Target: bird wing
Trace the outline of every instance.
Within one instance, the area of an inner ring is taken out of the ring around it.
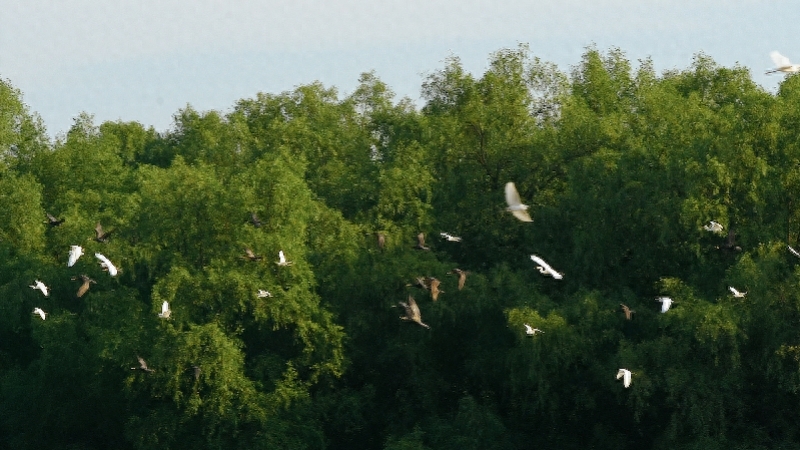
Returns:
[[[786,66],[791,66],[791,62],[790,62],[789,58],[784,56],[777,51],[772,51],[770,54],[771,59],[777,68],[788,67]]]
[[[462,290],[465,285],[467,274],[465,271],[460,271],[459,273],[458,290]]]
[[[409,297],[408,302],[407,313],[410,312],[410,318],[416,322],[421,322],[421,313],[416,302],[413,297]]]
[[[167,301],[164,301],[161,309],[162,314],[166,314],[169,310],[169,306]]]
[[[81,255],[82,253],[82,249],[80,246],[76,246],[72,245],[70,251],[68,263],[68,267],[72,267],[76,262]]]
[[[87,292],[90,286],[90,282],[87,278],[78,290],[76,294],[76,296],[80,298],[81,297]]]
[[[631,372],[627,370],[625,370],[624,373],[624,379],[623,381],[626,388],[631,384]]]
[[[96,225],[95,229],[96,233],[96,237],[97,239],[101,239],[104,236],[103,229],[100,222],[99,221]]]
[[[531,259],[539,265],[546,271],[552,275],[555,274],[559,274],[554,269],[541,258],[536,255],[531,255]]]
[[[616,378],[617,380],[624,376],[625,372],[625,370],[623,369],[619,369],[618,373],[616,374]]]
[[[425,246],[425,236],[422,232],[417,235],[418,243],[418,245],[420,248]]]
[[[283,251],[281,249],[279,252],[279,262],[281,263],[285,263],[286,261],[285,255]]]
[[[53,223],[58,222],[58,219],[49,213],[46,213],[47,217],[49,222]]]
[[[520,205],[522,202],[514,183],[509,181],[505,186],[505,197],[506,201],[509,206],[513,206]],[[516,215],[516,213],[515,216],[520,217]]]
[[[526,222],[531,222],[533,221],[529,214],[526,210],[512,210],[511,213],[517,218],[521,221]]]
[[[788,246],[789,251],[794,255],[797,257],[800,257],[800,252],[799,252],[790,246]]]

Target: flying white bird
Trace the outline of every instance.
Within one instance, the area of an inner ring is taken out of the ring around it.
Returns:
[[[258,298],[267,298],[267,297],[271,298],[272,296],[272,294],[268,291],[261,289],[259,289],[257,295]]]
[[[559,280],[563,278],[563,274],[556,271],[548,264],[541,258],[536,255],[531,255],[530,257],[538,266],[535,268],[542,274],[551,276],[555,279]]]
[[[528,324],[524,324],[526,330],[526,334],[529,336],[534,336],[537,332],[541,333],[545,333],[543,331],[537,328],[533,328]]]
[[[729,289],[736,298],[743,298],[746,296],[747,292],[741,292],[731,286],[729,286]]]
[[[721,224],[715,221],[710,221],[708,225],[704,225],[703,228],[708,231],[716,233],[721,233],[724,227]]]
[[[455,236],[454,236],[444,232],[441,232],[440,234],[442,238],[446,239],[447,241],[454,242],[461,242],[463,238]]]
[[[161,313],[158,314],[158,317],[165,319],[169,319],[171,314],[171,309],[170,311],[169,305],[167,301],[164,301],[162,304]]]
[[[80,246],[76,245],[72,245],[70,251],[68,263],[68,267],[72,267],[80,257],[83,253],[83,248]]]
[[[277,265],[282,266],[288,266],[292,265],[292,261],[287,261],[283,251],[281,249],[279,252],[279,261],[276,262]]]
[[[617,372],[616,379],[618,380],[623,377],[623,384],[625,388],[629,387],[631,383],[631,375],[632,375],[631,371],[630,371],[626,369],[619,369],[618,374]]]
[[[662,304],[661,311],[662,313],[666,313],[670,308],[673,302],[673,300],[669,297],[659,297],[654,300],[661,302]]]
[[[787,245],[788,248],[791,253],[795,256],[799,258],[800,258],[800,252],[799,252],[792,247]]]
[[[95,253],[96,258],[97,258],[101,261],[100,264],[103,270],[107,271],[111,277],[116,276],[118,272],[116,267],[113,265],[109,259],[100,253]]]
[[[33,289],[37,289],[41,291],[46,297],[49,296],[49,292],[48,287],[38,280],[35,280],[35,284],[29,286]]]
[[[800,71],[800,64],[792,64],[788,58],[782,55],[778,51],[773,51],[769,54],[772,60],[776,67],[775,69],[767,71],[766,74],[776,73],[777,72],[790,73],[794,73]]]
[[[41,318],[42,320],[46,320],[46,313],[41,308],[35,307],[33,311],[33,314],[38,314]]]
[[[508,205],[506,210],[511,212],[515,217],[524,222],[533,222],[527,211],[529,207],[528,205],[522,204],[521,199],[513,182],[508,182],[505,186],[505,198]]]

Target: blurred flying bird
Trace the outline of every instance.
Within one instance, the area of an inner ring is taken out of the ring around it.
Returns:
[[[766,74],[781,72],[786,74],[790,73],[794,73],[800,71],[800,64],[792,64],[788,58],[776,51],[773,51],[770,53],[770,57],[777,68],[771,70],[767,70]]]
[[[426,324],[421,321],[421,314],[419,309],[413,297],[409,296],[408,303],[404,302],[398,302],[405,310],[405,316],[400,316],[401,320],[412,321],[426,328],[430,329],[430,327]]]
[[[704,225],[703,228],[707,231],[715,233],[719,233],[722,232],[724,227],[719,223],[715,221],[710,221],[708,225]]]
[[[627,305],[621,304],[620,305],[625,315],[627,321],[632,319],[632,314],[636,313],[635,312],[635,311],[630,309]]]
[[[68,267],[72,267],[83,254],[83,248],[80,246],[76,245],[72,245],[70,251],[68,263]]]
[[[261,289],[259,289],[257,295],[258,298],[271,298],[272,296],[272,294],[268,291]]]
[[[89,289],[91,284],[96,284],[96,281],[90,278],[87,275],[83,274],[79,276],[83,283],[78,290],[76,294],[78,298],[82,297]],[[79,277],[72,277],[71,280],[77,280]]]
[[[623,384],[625,388],[629,387],[631,383],[631,375],[632,375],[631,371],[630,371],[626,369],[619,369],[618,374],[617,372],[616,379],[618,380],[623,377]]]
[[[537,332],[540,333],[544,333],[543,331],[537,328],[532,328],[528,323],[524,324],[526,330],[526,334],[529,336],[534,336]]]
[[[256,214],[257,213],[251,212],[251,216],[250,221],[254,226],[255,228],[259,228],[264,224],[259,219]]]
[[[33,314],[36,314],[40,316],[42,320],[46,320],[46,313],[41,308],[37,307],[35,307],[33,311]]]
[[[131,367],[131,370],[141,370],[150,373],[154,372],[154,369],[150,369],[144,359],[137,355],[137,359],[139,363],[139,367]]]
[[[386,237],[384,233],[380,232],[376,233],[378,247],[382,250],[385,248],[386,242]]]
[[[530,258],[539,265],[535,268],[542,274],[551,276],[555,279],[559,280],[563,278],[563,274],[556,271],[548,264],[541,258],[536,255],[531,255]]]
[[[427,278],[420,277],[416,277],[413,284],[409,283],[410,284],[406,284],[406,286],[413,286],[418,287],[425,290],[429,290],[430,288],[426,279]]]
[[[673,300],[669,297],[659,297],[654,300],[662,303],[661,310],[662,313],[666,313],[670,308],[673,302]]]
[[[799,252],[792,247],[788,245],[787,246],[788,248],[791,253],[795,256],[799,258],[800,258],[800,252]]]
[[[36,290],[37,289],[41,291],[46,297],[49,296],[49,292],[48,288],[44,283],[39,280],[35,280],[34,285],[30,285],[31,288]]]
[[[46,212],[47,219],[44,223],[49,225],[51,227],[55,227],[61,225],[64,221],[64,219],[58,219],[49,213]]]
[[[250,261],[258,261],[264,258],[261,256],[256,256],[250,248],[245,248],[245,255],[241,257]]]
[[[290,266],[294,263],[291,261],[287,261],[283,251],[281,249],[279,252],[279,261],[276,262],[277,265],[282,266]]]
[[[743,298],[746,296],[747,292],[741,292],[731,286],[729,286],[729,289],[734,296],[734,297],[739,298]]]
[[[104,232],[100,222],[97,222],[95,229],[96,235],[94,240],[101,243],[106,243],[111,234],[115,231],[113,230],[106,232]]]
[[[442,238],[443,238],[450,242],[461,242],[463,238],[455,236],[444,232],[441,232],[440,234]]]
[[[458,282],[458,290],[462,290],[464,288],[467,276],[470,273],[468,272],[458,268],[456,268],[451,271],[447,273],[451,274],[454,273],[458,275],[459,279]]]
[[[169,319],[171,315],[171,311],[169,307],[168,301],[164,301],[162,304],[161,313],[158,314],[158,318],[159,317],[163,319]]]
[[[511,212],[515,217],[524,222],[533,222],[527,210],[529,206],[521,203],[521,199],[513,182],[508,182],[505,186],[505,198],[508,205],[506,210]]]
[[[439,293],[444,293],[444,291],[439,290],[440,280],[433,277],[428,277],[427,281],[430,288],[431,296],[433,301],[437,301]]]
[[[425,246],[425,238],[424,233],[420,232],[417,236],[417,240],[418,242],[416,246],[414,246],[415,249],[422,250],[430,250],[430,248]]]
[[[720,250],[727,251],[732,251],[741,252],[742,248],[735,243],[735,238],[736,234],[732,228],[730,228],[727,235],[726,242],[721,246],[715,247]]]
[[[117,268],[113,265],[109,259],[100,253],[95,253],[96,258],[100,260],[100,264],[103,270],[108,272],[111,277],[116,276],[118,272]]]

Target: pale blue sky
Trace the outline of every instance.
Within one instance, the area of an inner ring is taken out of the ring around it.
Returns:
[[[95,115],[96,124],[108,120],[138,121],[162,131],[171,127],[173,114],[188,103],[199,110],[228,111],[237,99],[253,97],[258,92],[280,93],[317,80],[345,95],[353,91],[360,73],[372,70],[401,97],[407,96],[421,107],[420,88],[424,75],[440,68],[448,55],[459,56],[467,70],[479,76],[484,70],[491,52],[526,42],[534,55],[557,64],[565,72],[579,62],[585,47],[594,42],[601,51],[617,45],[634,61],[650,56],[657,70],[688,67],[694,54],[702,50],[725,67],[739,63],[750,68],[756,82],[773,92],[783,76],[763,74],[772,64],[767,54],[774,49],[800,63],[800,39],[794,27],[800,20],[800,1],[637,0],[379,0],[301,1],[139,0],[110,1],[90,0],[0,0],[0,75],[23,91],[24,101],[43,118],[50,136],[65,132],[82,110]]]

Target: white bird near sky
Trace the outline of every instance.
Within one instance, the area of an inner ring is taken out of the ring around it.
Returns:
[[[542,274],[551,276],[555,279],[559,280],[563,278],[563,274],[556,271],[548,264],[541,258],[536,255],[531,255],[530,257],[538,266],[535,268]]]
[[[164,301],[162,304],[161,313],[158,314],[158,318],[159,317],[163,319],[169,319],[171,315],[171,311],[169,307],[168,301]]]
[[[703,228],[707,231],[713,232],[716,233],[720,233],[725,228],[721,224],[715,221],[710,221],[708,225],[704,225]]]
[[[545,333],[543,331],[537,328],[532,328],[528,323],[524,324],[526,330],[526,334],[529,336],[534,336],[537,332],[541,333]]]
[[[95,253],[96,258],[100,259],[100,264],[102,268],[108,272],[111,277],[116,276],[118,272],[116,267],[113,265],[109,259],[100,253]]]
[[[746,296],[747,292],[741,292],[731,286],[729,286],[729,289],[734,296],[734,297],[739,298],[743,298]]]
[[[518,192],[513,182],[508,182],[505,186],[505,198],[508,205],[506,210],[511,212],[518,220],[525,222],[533,222],[527,210],[529,206],[522,203]]]
[[[629,370],[620,368],[616,376],[617,381],[618,380],[623,377],[623,384],[625,388],[629,387],[631,383],[631,378],[632,374]]]
[[[49,292],[48,288],[44,283],[39,280],[35,280],[34,285],[30,285],[31,288],[36,290],[37,289],[41,291],[46,297],[49,296]]]
[[[788,58],[776,51],[772,51],[770,54],[770,57],[777,68],[770,70],[765,73],[768,74],[779,72],[786,73],[794,73],[800,71],[800,64],[792,64]]]
[[[447,241],[454,242],[461,242],[463,238],[456,236],[454,236],[448,233],[442,232],[440,234],[442,238],[446,239]]]
[[[666,313],[670,308],[673,302],[673,300],[669,297],[659,297],[654,300],[661,302],[662,303],[661,310],[662,313]]]
[[[83,253],[83,248],[80,246],[76,245],[72,245],[70,251],[68,263],[68,267],[72,267],[77,261]]]
[[[800,258],[800,252],[799,252],[789,245],[787,245],[788,248],[791,253],[795,256],[799,258]]]
[[[280,260],[275,263],[279,266],[288,266],[292,265],[292,261],[287,261],[283,251],[281,249],[279,252],[279,259]]]
[[[41,308],[37,307],[35,307],[33,311],[33,314],[36,314],[40,316],[42,320],[46,320],[46,313]]]
[[[268,291],[261,289],[259,289],[257,295],[258,298],[271,298],[272,296],[272,294]]]

